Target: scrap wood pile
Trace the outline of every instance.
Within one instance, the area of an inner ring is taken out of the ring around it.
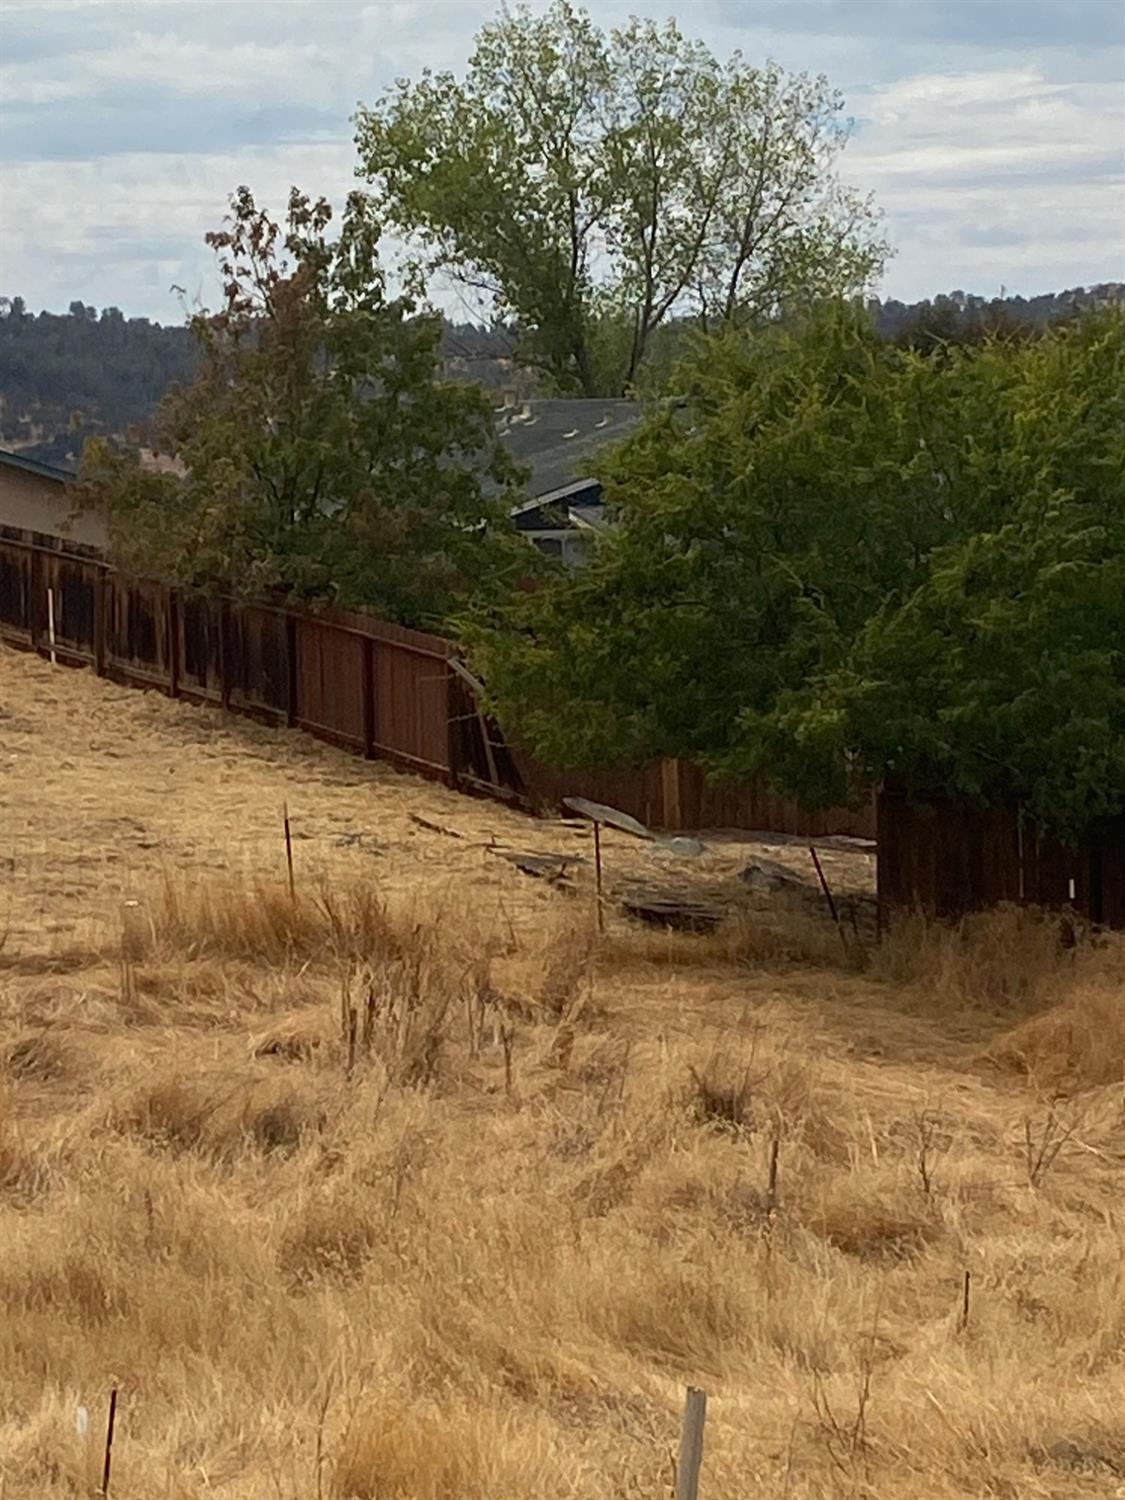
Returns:
[[[806,858],[790,863],[758,853],[732,872],[714,870],[709,848],[694,837],[659,835],[627,814],[603,804],[572,797],[564,805],[585,822],[566,820],[560,825],[569,829],[588,826],[616,830],[650,846],[651,852],[677,866],[673,878],[612,868],[620,859],[610,859],[603,886],[606,901],[632,920],[672,930],[700,933],[713,932],[725,918],[751,904],[790,901],[852,924],[874,926],[875,902],[873,892],[850,889],[838,900],[825,901],[830,889],[808,841],[787,835],[763,834],[756,838],[780,849],[790,846]],[[588,854],[569,851],[513,849],[492,845],[490,850],[530,878],[543,881],[555,891],[573,896],[588,887],[592,860]],[[821,851],[868,854],[874,849],[870,841],[830,835],[815,841]]]

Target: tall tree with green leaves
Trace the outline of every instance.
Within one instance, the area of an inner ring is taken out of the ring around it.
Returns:
[[[1002,425],[986,448],[972,429],[961,434],[959,446],[967,462],[961,479],[990,497],[987,520],[934,554],[918,588],[890,597],[861,631],[844,661],[812,686],[792,693],[777,714],[778,737],[828,756],[846,751],[860,783],[872,786],[889,778],[919,801],[934,797],[972,803],[1018,802],[1040,828],[1072,837],[1097,820],[1125,812],[1125,311],[1092,315],[1020,352],[1005,391]],[[982,372],[1001,356],[995,346],[976,363]]]
[[[556,581],[475,626],[475,651],[503,723],[542,757],[570,767],[683,755],[724,776],[761,776],[812,805],[858,799],[889,776],[918,796],[1024,801],[1045,824],[1072,829],[1125,801],[1125,314],[1099,313],[1021,346],[999,340],[936,360],[882,344],[856,307],[823,307],[802,325],[704,343],[679,373],[682,407],[656,411],[604,467],[607,500],[618,521],[581,575]]]
[[[150,443],[178,460],[182,473],[154,472],[102,440],[86,444],[76,499],[108,514],[113,554],[125,568],[195,588],[246,594],[277,593],[371,608],[401,622],[433,625],[473,597],[504,590],[529,567],[528,550],[513,533],[508,517],[515,472],[496,434],[488,401],[476,388],[437,379],[441,319],[410,294],[389,296],[379,254],[380,227],[370,198],[353,192],[334,236],[329,203],[292,191],[284,226],[275,221],[241,187],[224,228],[206,237],[218,255],[225,296],[220,311],[193,316],[190,327],[200,350],[194,382],[169,394],[158,409]]]
[[[427,270],[443,272],[481,296],[520,334],[523,358],[543,371],[558,390],[584,395],[621,394],[637,381],[656,330],[675,316],[689,316],[707,328],[736,326],[772,313],[795,297],[859,291],[877,275],[887,252],[871,202],[841,186],[836,167],[849,132],[840,97],[825,80],[747,64],[738,53],[723,64],[701,43],[686,40],[675,24],[639,20],[606,34],[568,0],[557,0],[543,13],[506,8],[480,32],[464,78],[425,71],[416,82],[401,81],[357,118],[361,169],[374,184],[389,223],[417,247]]]

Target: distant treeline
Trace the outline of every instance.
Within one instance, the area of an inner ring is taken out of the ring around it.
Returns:
[[[197,347],[186,325],[164,326],[144,318],[126,318],[117,307],[96,308],[75,300],[65,314],[28,311],[22,298],[0,298],[0,447],[15,448],[45,462],[67,465],[76,462],[84,437],[98,433],[142,442],[145,423],[169,386],[191,382],[197,367]],[[1125,283],[1109,283],[1028,298],[1019,296],[987,298],[959,291],[914,303],[874,299],[868,304],[880,334],[896,343],[925,351],[941,343],[975,341],[994,334],[1026,336],[1086,309],[1125,299]],[[442,349],[447,375],[495,389],[514,387],[523,395],[531,391],[531,377],[513,362],[513,341],[504,330],[446,322]]]

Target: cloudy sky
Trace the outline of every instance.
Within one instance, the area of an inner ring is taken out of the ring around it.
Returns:
[[[64,309],[74,298],[172,322],[181,317],[173,283],[209,298],[215,286],[202,234],[219,222],[230,190],[245,181],[261,200],[280,208],[290,182],[339,200],[353,183],[352,113],[399,76],[464,64],[475,29],[495,10],[489,0],[78,0],[0,0],[0,295],[22,295],[32,308]],[[689,0],[588,0],[595,19],[610,25],[632,12],[679,15],[682,27],[724,56],[739,47],[750,60],[771,57],[789,69],[824,72],[845,95],[856,128],[844,160],[844,179],[878,197],[896,253],[881,290],[908,300],[948,290],[1037,292],[1125,277],[1125,0]]]

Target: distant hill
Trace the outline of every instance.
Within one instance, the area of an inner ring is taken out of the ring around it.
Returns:
[[[0,298],[0,445],[58,465],[74,464],[86,435],[105,434],[139,442],[144,425],[167,388],[193,378],[196,359],[195,345],[185,326],[164,326],[142,318],[128,318],[115,306],[99,310],[76,300],[65,314],[28,312],[21,298]],[[924,349],[937,342],[971,341],[995,330],[1034,332],[1083,309],[1111,301],[1125,301],[1125,283],[1108,283],[1033,297],[986,298],[958,291],[916,303],[873,300],[869,305],[880,331],[895,342]],[[511,338],[501,330],[447,322],[443,338],[443,369],[449,378],[474,382],[488,389],[511,391],[521,400],[535,394],[535,377],[515,362]]]
[[[186,327],[165,327],[142,318],[127,318],[116,308],[97,309],[74,301],[66,314],[28,313],[19,297],[0,307],[0,446],[21,450],[46,462],[64,463],[77,454],[84,436],[95,432],[125,435],[137,424],[143,423],[169,385],[191,381],[195,367],[195,345]]]
[[[868,303],[880,332],[894,342],[924,348],[938,340],[948,343],[972,342],[993,333],[1035,332],[1087,310],[1111,303],[1125,302],[1125,283],[1113,282],[1032,297],[1000,296],[989,299],[959,290],[909,305],[893,299]]]

